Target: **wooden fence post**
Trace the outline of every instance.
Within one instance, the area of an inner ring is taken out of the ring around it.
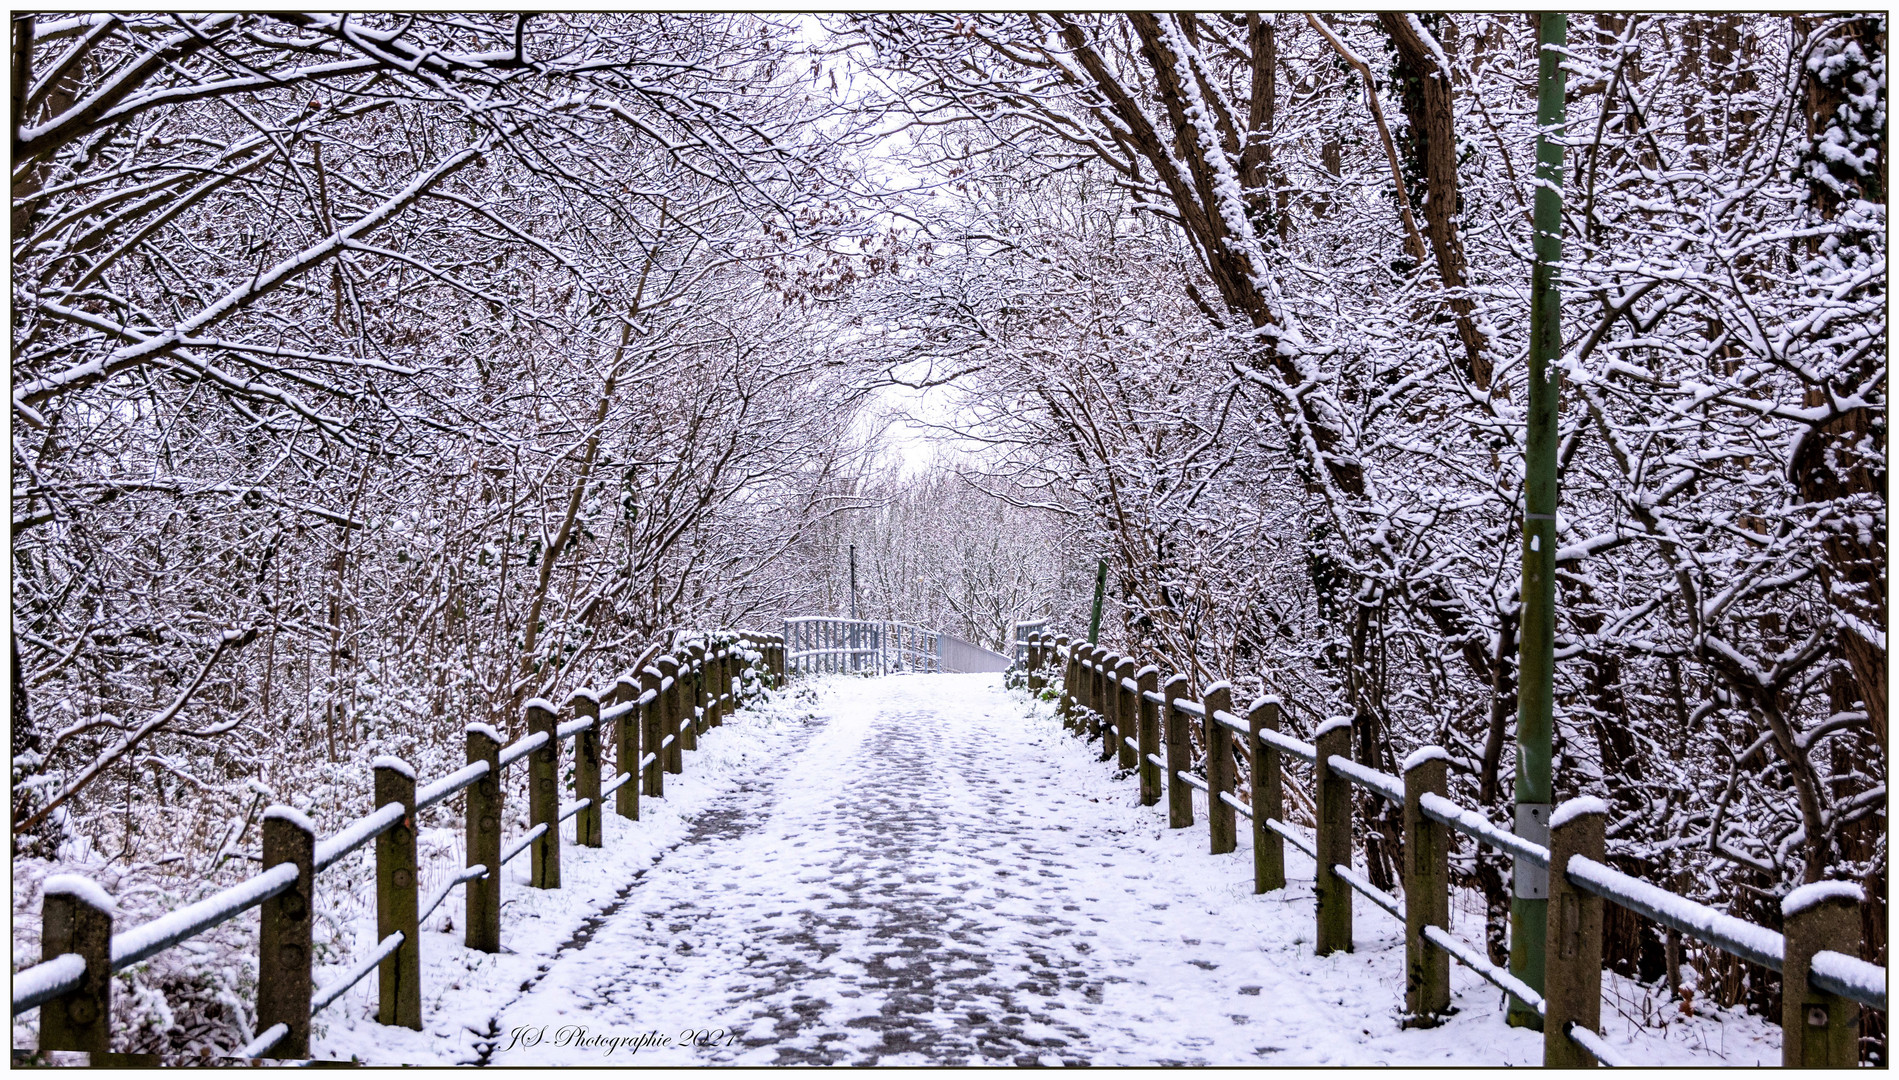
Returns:
[[[682,686],[682,714],[677,745],[683,750],[696,751],[702,716],[704,673],[703,661],[705,652],[703,643],[696,641],[687,646],[681,661],[680,679]]]
[[[1115,667],[1115,753],[1118,765],[1124,769],[1132,769],[1141,763],[1141,758],[1134,750],[1134,746],[1139,746],[1139,701],[1135,691],[1128,690],[1128,683],[1134,680],[1134,660],[1123,657]]]
[[[394,757],[378,757],[373,760],[373,811],[395,802],[404,807],[401,821],[377,837],[375,850],[377,881],[377,937],[379,942],[395,932],[403,935],[402,943],[379,964],[378,1023],[421,1030],[421,1012],[418,901],[418,869],[415,826],[415,775],[410,765]]]
[[[1229,682],[1219,681],[1203,690],[1203,741],[1206,749],[1205,770],[1208,787],[1210,853],[1215,855],[1233,852],[1237,846],[1236,810],[1221,798],[1222,794],[1231,795],[1235,788],[1235,765],[1230,731],[1214,717],[1217,712],[1231,712],[1231,687]]]
[[[1091,740],[1098,735],[1098,720],[1096,701],[1097,683],[1096,678],[1097,646],[1087,645],[1080,649],[1081,657],[1078,669],[1080,694],[1077,702],[1083,707],[1078,719],[1078,732],[1083,738]]]
[[[1422,1028],[1437,1026],[1450,1005],[1449,955],[1425,939],[1424,928],[1431,925],[1449,931],[1448,828],[1421,813],[1421,799],[1424,794],[1446,795],[1447,754],[1440,748],[1428,745],[1411,754],[1404,762],[1403,847],[1403,885],[1406,925],[1406,1012],[1401,1026]]]
[[[1551,817],[1549,839],[1550,863],[1545,963],[1544,1004],[1545,1066],[1568,1068],[1596,1066],[1596,1058],[1572,1040],[1566,1031],[1571,1023],[1597,1034],[1600,1030],[1604,900],[1571,884],[1564,869],[1576,854],[1600,863],[1604,858],[1606,804],[1595,798],[1568,799]],[[1444,766],[1441,749],[1436,766],[1441,785]]]
[[[87,878],[65,874],[48,877],[43,884],[41,944],[42,961],[49,961],[68,953],[78,954],[86,964],[79,987],[40,1006],[39,1046],[42,1051],[83,1051],[91,1055],[90,1063],[99,1066],[110,1051],[111,958],[110,949],[115,907],[106,892]]]
[[[1179,774],[1191,770],[1191,740],[1187,716],[1175,707],[1175,701],[1186,696],[1187,676],[1178,674],[1166,680],[1161,691],[1166,703],[1160,708],[1166,746],[1166,773],[1164,780],[1168,795],[1169,826],[1176,829],[1190,827],[1193,823],[1192,789],[1179,778]]]
[[[1105,647],[1097,645],[1090,651],[1091,667],[1088,680],[1091,714],[1088,734],[1090,738],[1103,738],[1102,729],[1109,722],[1106,713],[1110,706],[1106,696],[1108,658],[1112,655]]]
[[[1158,708],[1146,695],[1157,690],[1159,669],[1152,664],[1140,669],[1135,677],[1138,687],[1136,692],[1137,740],[1138,747],[1137,764],[1141,806],[1151,806],[1159,801],[1161,790],[1160,767],[1150,759],[1158,756],[1160,751]]]
[[[1038,632],[1030,636],[1027,663],[1027,687],[1032,695],[1038,695],[1046,684],[1046,679],[1042,671],[1042,665],[1044,661],[1042,643],[1044,635]]]
[[[648,665],[639,672],[639,696],[643,698],[650,691],[654,698],[638,708],[642,748],[639,757],[635,758],[635,764],[649,754],[656,759],[645,769],[641,782],[643,796],[659,798],[663,796],[665,753],[660,747],[663,737],[666,694],[658,692],[664,677],[656,666]]]
[[[1862,891],[1851,882],[1828,881],[1802,886],[1789,893],[1782,903],[1784,943],[1782,1005],[1783,1065],[1793,1067],[1853,1067],[1858,1063],[1859,1004],[1811,986],[1808,979],[1812,956],[1825,949],[1857,958],[1860,952]]]
[[[634,778],[620,785],[613,793],[613,812],[630,821],[638,821],[640,817],[640,790],[645,784],[645,777],[640,775],[640,739],[646,732],[646,711],[636,705],[620,714],[619,726],[614,729],[613,773],[616,777],[623,773],[634,773]],[[613,683],[612,702],[617,707],[640,699],[640,686],[631,675],[622,675]]]
[[[1255,894],[1283,888],[1285,884],[1283,838],[1266,825],[1268,818],[1285,824],[1280,751],[1262,738],[1261,731],[1279,731],[1281,723],[1281,701],[1269,696],[1256,699],[1248,710],[1251,801],[1253,812],[1251,825],[1255,860]]]
[[[659,753],[665,772],[676,775],[683,773],[683,760],[681,738],[679,734],[685,710],[684,672],[677,659],[669,655],[660,657],[656,663],[664,679],[671,680],[671,687],[660,695],[660,742],[664,743],[670,735],[672,742]]]
[[[260,904],[257,1028],[261,1032],[281,1022],[288,1031],[270,1050],[271,1057],[289,1059],[308,1058],[313,985],[311,944],[313,904],[315,826],[306,816],[289,807],[273,806],[266,810],[262,824],[264,871],[289,862],[299,871],[290,887]]]
[[[464,820],[467,867],[486,866],[486,875],[469,881],[464,887],[465,914],[464,941],[466,948],[489,953],[500,952],[499,916],[501,903],[501,874],[503,789],[499,756],[501,744],[498,734],[489,724],[468,724],[465,735],[467,764],[486,762],[489,770],[466,790]]]
[[[559,783],[559,743],[556,737],[556,716],[550,704],[541,699],[534,699],[526,705],[527,725],[530,734],[545,732],[546,740],[528,755],[530,828],[545,824],[546,828],[530,845],[530,885],[543,889],[560,888]]]
[[[1058,710],[1061,715],[1064,727],[1071,732],[1075,731],[1077,681],[1078,677],[1077,650],[1071,646],[1070,638],[1066,635],[1058,635],[1057,640],[1058,655],[1063,659],[1063,672],[1061,689],[1058,698]]]
[[[1352,950],[1352,896],[1350,886],[1337,876],[1332,867],[1350,864],[1352,845],[1352,793],[1349,781],[1331,769],[1327,761],[1333,756],[1349,759],[1351,751],[1351,721],[1337,716],[1324,722],[1315,733],[1315,801],[1317,809],[1315,886],[1317,914],[1316,954],[1320,955]]]
[[[724,678],[726,649],[722,634],[709,636],[704,660],[706,701],[703,730],[721,726],[724,697],[729,688],[729,682]]]
[[[568,710],[573,719],[591,718],[594,724],[574,734],[574,787],[576,798],[588,800],[588,804],[575,813],[577,845],[597,848],[602,846],[602,733],[599,720],[600,702],[591,691],[583,688],[573,692],[568,701]]]
[[[1100,714],[1098,736],[1103,741],[1099,760],[1111,761],[1116,759],[1116,744],[1119,737],[1120,720],[1118,707],[1119,701],[1115,677],[1120,659],[1119,653],[1107,652],[1101,659],[1096,678],[1098,709]]]

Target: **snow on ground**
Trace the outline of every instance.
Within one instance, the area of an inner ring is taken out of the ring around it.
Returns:
[[[1250,850],[1210,857],[1204,828],[1167,830],[1163,809],[1138,807],[1133,784],[1060,727],[1047,705],[1001,689],[997,675],[940,675],[810,682],[709,734],[661,801],[646,800],[638,824],[607,815],[604,849],[563,848],[564,889],[545,893],[525,886],[525,857],[507,871],[502,956],[464,951],[456,933],[424,932],[424,1032],[374,1024],[372,977],[320,1016],[315,1055],[367,1061],[520,1065],[855,1064],[1535,1065],[1541,1061],[1541,1034],[1504,1026],[1499,992],[1454,965],[1455,1016],[1439,1029],[1401,1031],[1403,927],[1365,902],[1355,911],[1357,952],[1314,957],[1311,862],[1288,848],[1288,888],[1254,897]],[[1663,1029],[1637,1027],[1605,1004],[1607,1040],[1641,1064],[1775,1064],[1779,1033],[1751,1017],[1689,1018]],[[1613,997],[1639,1001],[1642,990],[1617,982]],[[1482,925],[1473,919],[1452,929],[1473,940]]]

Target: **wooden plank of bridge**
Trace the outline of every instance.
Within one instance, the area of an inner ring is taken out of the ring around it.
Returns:
[[[530,885],[543,889],[560,888],[559,786],[559,741],[556,737],[556,715],[537,702],[527,706],[527,727],[530,734],[546,733],[546,740],[528,755],[530,828],[545,824],[546,828],[530,845]]]
[[[1432,746],[1415,753],[1405,762],[1403,818],[1403,884],[1406,924],[1406,1001],[1402,1027],[1436,1027],[1450,1006],[1449,955],[1424,938],[1424,927],[1434,926],[1449,930],[1450,893],[1447,827],[1421,813],[1421,798],[1426,794],[1447,795],[1447,759],[1441,749]],[[1598,911],[1598,942],[1601,917]]]
[[[469,725],[465,737],[467,763],[487,762],[488,771],[465,790],[464,828],[467,866],[485,865],[488,873],[465,884],[464,944],[469,949],[490,953],[500,952],[501,858],[503,794],[499,761],[500,742],[486,724]]]
[[[1281,703],[1277,697],[1261,697],[1254,702],[1248,712],[1249,737],[1248,743],[1251,760],[1252,837],[1255,859],[1255,894],[1263,893],[1285,887],[1283,838],[1265,825],[1268,819],[1285,823],[1280,751],[1263,740],[1260,733],[1265,730],[1279,731],[1281,724]]]
[[[1231,712],[1231,686],[1222,680],[1203,690],[1203,741],[1206,749],[1205,772],[1208,787],[1210,853],[1215,855],[1233,852],[1237,846],[1236,810],[1219,796],[1233,793],[1235,786],[1235,766],[1231,735],[1228,729],[1215,719],[1216,712]]]
[[[1187,679],[1186,675],[1176,674],[1164,682],[1161,693],[1166,702],[1160,709],[1166,744],[1166,772],[1165,781],[1168,797],[1170,828],[1185,828],[1193,825],[1192,789],[1177,777],[1191,768],[1191,742],[1189,718],[1175,707],[1175,702],[1186,696]]]
[[[587,800],[587,805],[575,813],[577,845],[597,848],[602,846],[602,830],[601,811],[602,734],[599,721],[600,705],[598,698],[589,690],[582,688],[573,692],[568,701],[568,712],[574,720],[586,718],[594,720],[592,725],[576,733],[574,737],[574,787],[576,798]]]
[[[1563,869],[1575,854],[1600,862],[1605,857],[1605,826],[1602,812],[1582,809],[1552,816],[1550,835],[1549,914],[1546,940],[1544,996],[1545,1066],[1569,1068],[1594,1067],[1598,1061],[1567,1034],[1570,1023],[1594,1032],[1600,1032],[1604,899],[1573,886]],[[1435,762],[1440,777],[1445,766],[1442,760]]]
[[[616,753],[615,772],[637,774],[631,779],[622,783],[615,793],[617,815],[630,820],[640,820],[640,796],[646,780],[640,773],[639,762],[643,753],[641,744],[645,731],[645,710],[635,707],[621,715],[616,731]],[[610,701],[617,707],[637,701],[642,689],[631,675],[623,675],[615,682]]]
[[[86,965],[79,984],[73,991],[45,1003],[40,1010],[39,1049],[45,1051],[82,1051],[91,1054],[94,1065],[110,1050],[111,978],[110,942],[114,918],[112,909],[96,905],[92,890],[81,891],[76,882],[73,891],[47,891],[42,899],[41,959],[48,962],[68,953],[80,955]]]
[[[403,806],[403,819],[377,837],[375,851],[377,878],[377,937],[379,942],[395,932],[404,935],[401,944],[379,964],[378,1023],[421,1031],[419,904],[415,822],[415,780],[413,770],[400,760],[381,759],[373,770],[373,810],[395,802]]]
[[[263,819],[263,868],[267,871],[285,863],[296,865],[298,873],[291,886],[260,904],[257,1028],[260,1032],[282,1022],[288,1031],[269,1052],[275,1058],[308,1058],[313,983],[311,947],[314,881],[314,829],[306,817],[285,807],[271,807]]]
[[[1323,723],[1315,734],[1315,801],[1317,808],[1315,891],[1317,895],[1317,931],[1315,947],[1318,955],[1352,950],[1352,895],[1350,886],[1333,872],[1334,865],[1350,866],[1352,841],[1352,794],[1350,782],[1328,766],[1329,757],[1351,758],[1351,728],[1349,719],[1335,718]]]

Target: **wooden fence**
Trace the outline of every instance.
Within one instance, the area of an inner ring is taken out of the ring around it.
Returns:
[[[1440,747],[1421,747],[1405,760],[1401,778],[1353,762],[1349,719],[1328,719],[1307,743],[1282,732],[1283,701],[1265,696],[1235,714],[1229,684],[1215,683],[1193,694],[1182,674],[1161,680],[1159,669],[1067,636],[1031,635],[1026,679],[1032,693],[1046,687],[1051,670],[1060,672],[1059,711],[1070,731],[1101,743],[1101,757],[1132,771],[1144,806],[1166,799],[1171,828],[1194,825],[1194,789],[1205,793],[1210,850],[1215,855],[1237,850],[1237,816],[1251,822],[1256,894],[1285,886],[1284,844],[1290,843],[1315,859],[1316,950],[1320,955],[1352,949],[1353,895],[1361,895],[1406,926],[1404,1026],[1434,1026],[1450,1007],[1449,962],[1456,959],[1542,1017],[1546,1066],[1625,1065],[1600,1036],[1603,910],[1610,902],[1782,975],[1783,1064],[1793,1067],[1857,1065],[1860,1006],[1886,1011],[1886,969],[1859,959],[1862,892],[1853,882],[1825,882],[1797,888],[1783,900],[1784,933],[1749,923],[1616,871],[1605,863],[1604,803],[1594,798],[1572,799],[1551,815],[1547,847],[1518,837],[1446,798],[1448,756]],[[1549,869],[1549,914],[1543,991],[1539,993],[1450,933],[1448,855],[1452,831]],[[1380,890],[1352,866],[1353,786],[1402,807],[1402,897]],[[1313,834],[1287,821],[1283,769],[1288,756],[1311,765]],[[1237,791],[1237,760],[1250,763],[1245,798]]]
[[[378,1021],[421,1030],[419,926],[457,887],[464,890],[466,947],[492,953],[501,951],[501,866],[527,851],[533,888],[560,888],[561,823],[574,818],[574,843],[602,846],[601,814],[609,795],[619,816],[637,821],[641,796],[662,797],[665,775],[682,773],[685,749],[765,687],[781,685],[787,672],[782,636],[728,631],[691,640],[675,655],[640,664],[603,690],[577,689],[562,709],[538,697],[524,705],[527,736],[505,746],[492,726],[472,723],[466,730],[466,767],[420,788],[408,764],[385,756],[373,760],[372,812],[321,841],[308,817],[289,807],[271,806],[263,816],[263,872],[216,895],[115,935],[112,898],[88,879],[64,874],[46,879],[42,902],[42,963],[13,974],[12,1014],[40,1008],[39,1050],[90,1052],[96,1065],[110,1052],[111,975],[259,906],[257,1035],[233,1057],[308,1058],[310,1019],[373,971],[379,972]],[[317,875],[372,840],[375,844],[378,945],[348,971],[320,989],[313,985],[312,916]],[[464,792],[465,868],[424,902],[418,891],[415,815]],[[528,770],[530,828],[504,847],[502,838],[504,770],[524,761]],[[559,800],[561,745],[574,743],[573,800]]]

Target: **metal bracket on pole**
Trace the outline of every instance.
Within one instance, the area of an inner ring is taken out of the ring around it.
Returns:
[[[1549,843],[1551,803],[1517,803],[1515,807],[1515,836],[1547,848]],[[1514,897],[1526,899],[1547,899],[1549,895],[1549,870],[1519,854],[1514,857]]]

